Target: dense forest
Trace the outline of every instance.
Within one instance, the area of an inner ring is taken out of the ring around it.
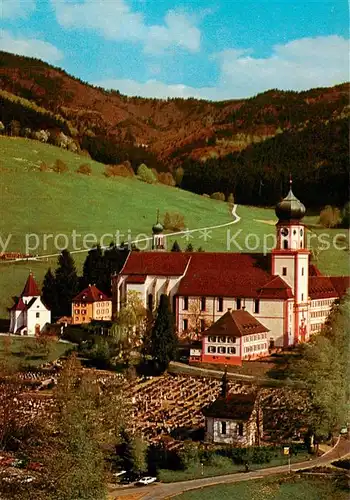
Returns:
[[[1,133],[15,136],[19,135],[43,141],[81,153],[107,164],[117,164],[128,160],[135,171],[141,162],[160,172],[175,172],[180,165],[185,171],[180,187],[202,194],[215,192],[234,193],[237,202],[253,204],[272,204],[285,192],[286,180],[292,172],[299,196],[309,205],[320,206],[331,204],[343,205],[348,198],[347,183],[349,173],[348,164],[348,148],[349,84],[343,84],[330,88],[320,88],[302,92],[271,90],[248,99],[213,102],[195,99],[149,99],[123,96],[118,91],[101,89],[85,83],[61,70],[39,60],[0,52],[0,107]]]

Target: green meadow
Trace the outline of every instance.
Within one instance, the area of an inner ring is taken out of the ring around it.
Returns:
[[[326,477],[325,478],[315,477],[310,478],[294,476],[274,477],[256,480],[245,481],[234,484],[226,484],[203,488],[187,492],[174,498],[178,500],[210,500],[214,499],[227,500],[232,500],[236,499],[245,500],[297,500],[301,499],[306,500],[344,500],[348,499],[348,491],[345,485],[343,488],[330,478]]]
[[[86,248],[93,247],[96,240],[107,246],[112,240],[126,241],[149,237],[159,209],[161,220],[166,212],[178,212],[184,215],[186,228],[193,229],[229,223],[233,220],[227,203],[214,200],[162,184],[150,185],[133,178],[114,177],[109,179],[104,176],[104,165],[73,153],[39,142],[18,138],[0,137],[0,250],[23,252],[27,251],[33,255],[52,255],[40,261],[28,261],[13,263],[0,262],[0,317],[7,317],[7,307],[11,305],[11,297],[20,293],[30,268],[40,283],[49,265],[55,267],[57,258],[55,254],[67,244],[70,251],[79,250],[74,255],[79,272],[86,254]],[[237,206],[237,215],[242,219],[233,225],[211,230],[206,233],[199,230],[189,236],[181,235],[169,237],[168,248],[176,238],[183,250],[190,241],[195,249],[201,247],[206,251],[262,251],[267,241],[267,250],[272,247],[276,219],[272,208]],[[346,249],[338,250],[332,244],[329,250],[320,251],[317,264],[325,274],[348,274],[349,249],[345,230],[325,230],[317,227],[317,216],[304,218],[313,234],[327,234],[330,242],[336,236],[338,245]],[[41,172],[39,168],[42,161],[51,167],[58,158],[70,168],[66,173]],[[77,167],[86,162],[92,167],[92,174],[88,176],[76,173]],[[143,248],[144,242],[140,241],[139,247]],[[317,245],[315,238],[312,245]]]

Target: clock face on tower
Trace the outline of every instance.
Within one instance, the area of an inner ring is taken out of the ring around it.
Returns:
[[[284,226],[281,230],[281,234],[284,236],[287,236],[289,234],[289,230],[285,227]]]

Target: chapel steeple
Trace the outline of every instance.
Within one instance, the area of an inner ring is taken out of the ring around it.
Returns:
[[[159,218],[159,210],[157,210],[157,220],[155,224],[153,225],[152,230],[152,250],[165,250],[166,246],[165,237],[163,233],[164,229],[163,225],[160,223]]]
[[[290,176],[289,184],[290,188],[288,193],[286,197],[280,202],[276,205],[275,212],[280,222],[286,222],[299,221],[305,216],[306,210],[304,205],[294,194],[292,190],[292,177]]]
[[[275,211],[278,221],[276,225],[277,229],[277,249],[282,250],[290,250],[305,249],[305,235],[304,226],[301,221],[306,212],[305,206],[294,194],[292,190],[292,178],[290,177],[289,185],[290,185],[289,191],[286,197],[275,206]]]

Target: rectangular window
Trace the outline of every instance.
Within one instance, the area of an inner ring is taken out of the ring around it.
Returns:
[[[183,322],[183,330],[186,331],[188,330],[188,319],[184,319]]]
[[[216,347],[214,346],[208,346],[208,353],[216,353]]]
[[[205,321],[206,320],[202,319],[200,321],[200,327],[202,333],[205,329]]]
[[[287,267],[283,267],[282,270],[282,274],[283,276],[287,276]]]
[[[184,297],[183,300],[183,310],[188,310],[188,297]]]
[[[230,343],[236,343],[236,337],[227,337],[227,342]]]
[[[236,350],[235,347],[228,347],[227,352],[229,354],[236,354]]]
[[[238,426],[238,434],[239,436],[243,436],[243,423],[239,423]]]
[[[218,353],[223,354],[227,353],[226,352],[226,347],[222,346],[219,346],[218,349]]]
[[[254,302],[254,313],[258,314],[260,311],[260,301],[259,299],[255,299]]]
[[[222,312],[223,310],[223,299],[224,298],[220,297],[218,299],[218,312]]]
[[[301,301],[304,301],[304,295],[302,292],[301,297]]]
[[[304,266],[301,270],[301,275],[304,276]]]
[[[224,336],[219,336],[217,339],[217,341],[222,343],[226,343],[226,337]]]
[[[203,297],[201,299],[201,311],[205,311],[206,309],[206,299],[207,298]]]
[[[241,298],[237,298],[236,300],[237,310],[240,310],[242,306],[242,303]]]
[[[216,336],[208,336],[208,341],[211,342],[216,342]]]
[[[36,318],[39,318],[40,317],[40,313],[38,311],[36,314]]]
[[[227,423],[223,421],[221,423],[221,434],[225,435],[227,431]]]

